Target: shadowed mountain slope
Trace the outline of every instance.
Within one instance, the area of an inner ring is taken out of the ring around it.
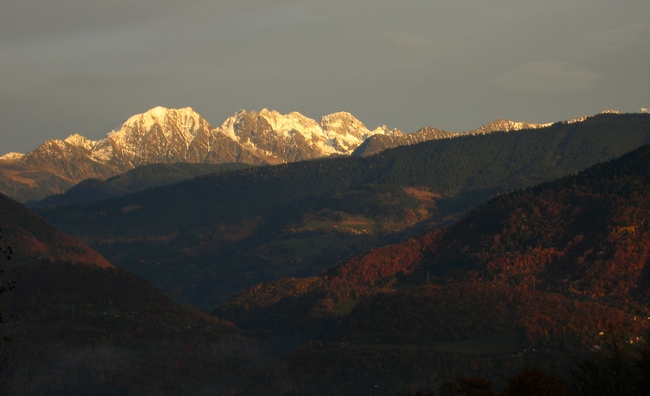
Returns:
[[[264,280],[317,273],[345,259],[393,238],[403,238],[403,233],[422,232],[439,224],[446,217],[467,211],[491,196],[577,172],[595,163],[613,158],[650,141],[650,114],[601,114],[577,123],[558,123],[546,128],[505,133],[494,133],[439,140],[388,150],[371,157],[350,157],[293,163],[204,176],[187,181],[87,205],[44,209],[39,212],[53,223],[99,250],[118,266],[133,270],[151,280],[175,298],[206,307],[239,289]]]
[[[174,302],[147,281],[125,270],[115,268],[95,251],[52,227],[21,204],[0,194],[1,247],[11,247],[11,258],[0,257],[2,284],[13,281],[14,289],[0,293],[0,304],[3,321],[0,325],[0,337],[11,337],[11,342],[2,346],[0,358],[8,359],[9,367],[2,373],[10,376],[10,394],[89,394],[104,395],[127,394],[216,394],[233,391],[250,392],[254,384],[242,381],[242,372],[266,370],[260,366],[260,360],[266,353],[262,343],[242,334],[233,324]]]
[[[560,295],[564,298],[589,301],[640,315],[650,314],[650,226],[646,220],[650,214],[650,146],[643,147],[618,159],[591,168],[577,175],[499,197],[473,211],[462,220],[453,225],[398,244],[379,247],[326,271],[322,279],[284,280],[265,286],[260,285],[240,295],[248,306],[262,307],[272,305],[288,295],[306,295],[315,290],[362,294],[427,285],[438,288],[454,284],[473,284],[536,293],[542,292]],[[255,304],[255,294],[261,297]]]
[[[496,198],[474,210],[458,223],[399,244],[381,247],[347,261],[318,277],[285,279],[257,285],[218,307],[217,312],[246,328],[265,329],[289,345],[306,343],[287,360],[296,374],[304,379],[305,390],[325,387],[345,394],[353,394],[352,388],[370,389],[374,384],[383,389],[414,388],[460,374],[490,378],[497,383],[524,367],[536,366],[566,376],[579,360],[590,355],[607,341],[603,336],[612,323],[628,345],[642,342],[650,326],[650,226],[646,220],[650,217],[650,145],[613,160],[600,164],[575,175]],[[355,378],[353,372],[365,364],[364,379]],[[334,356],[345,356],[351,365],[338,365]]]
[[[374,287],[400,275],[403,282],[425,283],[432,279],[441,284],[452,282],[497,282],[534,290],[560,293],[570,297],[579,297],[622,308],[645,310],[650,302],[650,267],[650,228],[646,220],[650,214],[650,146],[645,146],[620,158],[588,169],[579,174],[499,197],[480,207],[452,226],[422,236],[401,244],[379,248],[333,269],[328,274],[330,283],[335,287]]]
[[[0,193],[0,224],[5,241],[14,251],[13,257],[17,260],[49,260],[88,264],[104,268],[114,267],[98,253],[78,240],[69,236],[53,227],[22,204]]]

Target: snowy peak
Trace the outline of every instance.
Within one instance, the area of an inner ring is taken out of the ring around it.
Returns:
[[[153,125],[158,124],[163,125],[169,122],[180,120],[186,123],[190,120],[195,122],[201,119],[200,115],[191,108],[189,107],[178,109],[173,109],[157,106],[143,113],[134,115],[124,122],[124,126],[137,124],[149,130]]]
[[[323,116],[318,122],[298,112],[285,114],[264,108],[259,111],[239,110],[223,122],[220,127],[215,128],[190,107],[175,109],[158,106],[140,114],[129,117],[119,129],[111,132],[103,139],[93,141],[79,134],[72,134],[64,140],[50,140],[26,155],[11,153],[0,157],[4,162],[13,162],[41,164],[48,156],[58,161],[86,156],[88,160],[99,165],[110,165],[111,169],[127,170],[140,165],[155,163],[193,162],[203,163],[241,162],[257,164],[264,163],[273,164],[298,161],[334,155],[349,155],[370,138],[374,141],[365,152],[374,153],[384,147],[415,143],[426,140],[452,137],[467,133],[444,133],[433,128],[424,132],[406,135],[396,129],[391,130],[384,125],[372,130],[350,113],[342,111]],[[469,134],[483,134],[498,131],[511,131],[542,128],[552,124],[536,124],[498,119],[493,122],[469,132]],[[568,123],[583,121],[587,117],[581,117]],[[602,113],[619,113],[611,109]]]
[[[74,146],[90,150],[95,146],[96,142],[89,139],[79,134],[73,134],[64,140],[65,142]]]
[[[163,137],[169,138],[175,133],[180,133],[184,141],[189,142],[195,137],[198,130],[208,124],[199,114],[189,107],[181,109],[170,109],[158,106],[144,113],[135,115],[126,120],[120,129],[109,134],[109,138],[114,140],[127,139],[134,135],[141,138],[152,132],[161,132]]]
[[[369,137],[376,134],[402,134],[396,130],[390,130],[384,126],[371,131],[360,121],[347,112],[339,112],[325,116],[318,122],[298,112],[283,114],[265,108],[259,111],[252,111],[240,110],[230,117],[217,129],[224,135],[238,142],[253,151],[277,162],[288,162],[334,155],[348,155]]]
[[[270,111],[267,109],[263,109],[258,113],[254,111],[250,115],[263,118],[275,133],[277,136],[290,137],[297,132],[307,137],[310,137],[314,134],[318,134],[320,131],[318,124],[312,119],[305,116],[298,112],[294,112],[284,115],[276,111]]]
[[[320,124],[324,131],[332,132],[339,135],[351,135],[363,140],[364,140],[370,136],[378,134],[385,135],[402,135],[402,132],[397,129],[390,130],[385,124],[373,130],[369,130],[363,123],[348,112],[338,112],[322,117]]]
[[[314,132],[318,128],[318,124],[312,119],[305,116],[298,112],[293,112],[283,115],[276,111],[270,111],[265,108],[258,113],[259,116],[264,118],[275,131],[282,135],[286,135],[292,131],[304,131],[308,133]]]
[[[500,131],[507,132],[512,131],[516,131],[526,129],[537,129],[547,127],[553,124],[552,123],[536,124],[534,123],[520,122],[502,119],[498,119],[494,121],[469,132],[471,134],[482,134]]]
[[[592,116],[582,116],[574,118],[570,120],[564,121],[565,123],[570,124],[581,122],[585,121],[587,119],[595,116],[596,115]],[[622,112],[618,110],[610,109],[606,110],[604,110],[597,114],[622,114]]]
[[[208,150],[206,136],[211,134],[214,129],[210,124],[191,108],[170,109],[159,106],[131,117],[124,122],[121,128],[108,134],[106,138],[95,145],[93,152],[93,158],[98,161],[116,160],[126,162],[131,166],[160,162],[167,163],[186,161],[195,162],[202,162]],[[198,150],[197,145],[206,146]]]
[[[370,137],[376,135],[388,135],[390,136],[403,134],[398,130],[390,130],[385,126],[379,127],[371,131],[359,120],[351,114],[347,112],[339,112],[321,117],[320,125],[326,137],[329,146],[333,147],[339,154],[350,154],[366,140]]]
[[[2,156],[0,156],[0,161],[4,161],[13,162],[19,161],[26,154],[15,152],[10,152]]]
[[[321,119],[320,125],[324,131],[331,132],[337,135],[344,135],[348,134],[359,138],[366,135],[370,132],[365,125],[351,114],[346,112],[337,112],[332,114],[324,116]]]

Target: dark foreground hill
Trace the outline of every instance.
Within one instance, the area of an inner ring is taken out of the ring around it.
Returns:
[[[374,247],[421,233],[474,207],[491,196],[577,172],[595,163],[616,157],[650,141],[650,114],[602,114],[578,123],[557,123],[542,129],[461,137],[396,148],[371,157],[317,160],[210,175],[171,185],[85,205],[43,209],[39,212],[55,225],[77,237],[96,249],[118,266],[131,270],[150,280],[175,299],[207,309],[235,292],[258,282],[285,277],[313,275]]]
[[[11,246],[13,252],[12,256],[15,260],[32,261],[46,260],[59,261],[66,261],[91,265],[104,268],[113,267],[104,257],[78,240],[60,231],[33,213],[25,206],[0,193],[0,227],[2,231],[3,241]]]
[[[0,276],[1,286],[14,285],[14,289],[0,293],[0,309],[4,323],[0,324],[0,362],[9,362],[0,372],[2,391],[8,386],[8,393],[17,395],[84,394],[102,395],[189,394],[218,394],[256,388],[257,374],[248,382],[244,380],[249,372],[259,372],[266,353],[261,343],[243,335],[233,324],[174,302],[143,279],[122,269],[116,269],[95,251],[50,226],[19,203],[0,194],[0,224],[2,228],[0,267],[4,271]],[[10,259],[3,253],[11,247]]]
[[[618,342],[633,348],[636,342],[643,344],[650,325],[650,187],[650,145],[573,176],[496,198],[474,211],[454,225],[402,243],[376,249],[336,267],[317,278],[287,279],[258,285],[219,307],[219,314],[247,328],[266,329],[287,345],[307,342],[286,360],[291,372],[304,378],[303,388],[308,392],[326,388],[344,394],[367,393],[375,386],[393,393],[400,389],[436,389],[440,383],[456,374],[488,378],[498,384],[524,368],[535,366],[571,381],[576,362],[593,355],[593,351],[606,347],[608,331],[615,327]]]

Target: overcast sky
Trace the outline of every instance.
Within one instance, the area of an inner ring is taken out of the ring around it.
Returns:
[[[349,111],[372,129],[383,124],[409,133],[430,125],[449,131],[470,130],[498,118],[532,122],[552,122],[612,109],[633,113],[650,106],[650,0],[445,0],[225,0],[0,0],[0,155],[10,151],[28,152],[44,141],[77,133],[99,140],[132,115],[159,105],[167,107],[192,107],[216,127],[239,109],[259,110],[265,107],[285,113],[296,111],[315,119],[336,111]]]

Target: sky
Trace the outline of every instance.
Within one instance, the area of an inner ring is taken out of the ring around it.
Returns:
[[[157,106],[177,108],[190,106],[216,127],[239,109],[256,110],[266,108],[285,113],[296,111],[315,119],[337,111],[349,111],[371,129],[383,125],[409,133],[429,125],[449,131],[468,131],[499,118],[539,123],[566,120],[612,108],[631,113],[650,106],[650,0],[444,0],[90,0],[0,0],[0,153],[30,151],[48,139],[62,139],[76,132],[96,141],[117,128],[129,117]]]

